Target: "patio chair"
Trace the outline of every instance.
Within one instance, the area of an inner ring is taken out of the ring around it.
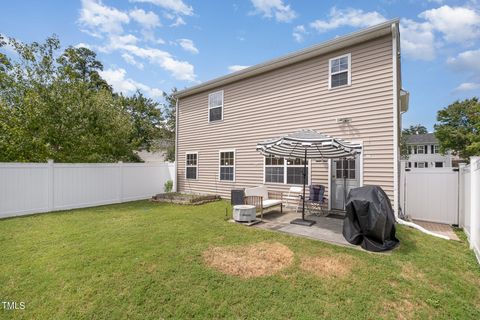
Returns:
[[[301,207],[301,203],[302,195],[303,190],[302,187],[295,186],[291,186],[286,196],[283,197],[286,203],[285,202],[285,207],[295,207],[295,212],[297,213],[299,208]]]
[[[261,220],[263,220],[263,213],[264,209],[270,208],[276,206],[280,206],[280,212],[283,213],[283,205],[282,198],[283,196],[281,192],[273,192],[269,191],[265,185],[251,188],[246,188],[245,191],[244,204],[253,205],[258,209],[260,209],[261,215]]]
[[[328,198],[324,197],[325,191],[325,186],[321,185],[309,185],[309,196],[305,203],[306,204],[306,208],[310,214],[313,214],[317,216],[322,216],[326,215],[325,207],[327,203],[327,199]]]

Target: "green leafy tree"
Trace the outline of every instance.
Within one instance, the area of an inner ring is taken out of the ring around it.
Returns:
[[[476,156],[480,155],[480,103],[477,97],[461,101],[457,101],[445,108],[438,111],[437,118],[438,123],[435,126],[435,135],[439,141],[440,145],[440,151],[443,152],[450,149],[454,154],[458,154],[462,158],[467,159],[472,156]]]
[[[68,48],[59,56],[60,42],[54,35],[42,43],[25,44],[10,38],[8,42],[16,52],[14,61],[4,55],[0,56],[0,153],[0,161],[44,162],[48,159],[53,159],[58,162],[94,162],[139,161],[134,152],[142,142],[138,128],[138,120],[137,113],[131,111],[139,108],[125,108],[121,97],[113,93],[109,85],[100,77],[99,72],[103,67],[93,51],[83,48]],[[150,125],[155,128],[159,121],[155,120]],[[148,128],[148,123],[142,123],[141,128]],[[2,37],[1,46],[6,43]]]
[[[171,162],[175,161],[175,145],[176,123],[176,100],[173,95],[177,92],[177,88],[173,88],[170,94],[164,92],[163,94],[165,102],[163,105],[163,110],[165,117],[165,126],[163,135],[164,141],[164,148],[166,151],[165,160]]]
[[[131,138],[131,143],[138,149],[150,151],[156,151],[159,147],[157,142],[162,138],[164,131],[164,121],[159,103],[151,99],[147,98],[141,93],[138,90],[133,96],[129,97],[120,96],[124,110],[129,113],[132,119],[134,128]]]
[[[400,150],[401,156],[404,160],[409,158],[407,142],[408,136],[413,135],[420,134],[424,134],[428,133],[428,131],[426,127],[420,124],[415,124],[417,125],[411,125],[407,128],[405,128],[402,130],[400,142]]]

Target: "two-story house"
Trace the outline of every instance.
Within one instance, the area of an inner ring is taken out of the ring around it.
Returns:
[[[325,184],[330,209],[344,209],[342,186],[380,185],[392,200],[394,208],[398,208],[399,188],[399,142],[401,123],[401,113],[408,109],[408,93],[402,90],[401,77],[399,20],[393,20],[344,36],[305,49],[177,92],[176,177],[176,188],[178,192],[218,194],[229,199],[231,189],[265,184],[270,190],[285,192],[293,185],[301,185],[303,161],[279,158],[266,158],[256,151],[256,144],[265,140],[302,129],[310,129],[363,145],[361,155],[355,160],[331,160],[327,162],[307,162],[309,183]]]
[[[409,135],[406,140],[408,159],[403,160],[406,168],[437,168],[457,166],[458,158],[459,157],[452,155],[450,151],[445,154],[441,154],[439,150],[439,145],[438,141],[433,133],[423,134]]]

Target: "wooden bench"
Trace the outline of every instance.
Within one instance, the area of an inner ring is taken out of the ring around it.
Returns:
[[[280,212],[283,212],[283,203],[282,198],[283,196],[281,192],[269,192],[266,186],[257,186],[259,187],[247,188],[245,190],[244,204],[253,205],[260,210],[261,216],[262,221],[263,219],[263,210],[277,206],[280,206]]]

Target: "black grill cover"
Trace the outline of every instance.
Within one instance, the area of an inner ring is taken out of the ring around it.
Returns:
[[[359,245],[366,250],[376,252],[384,251],[393,249],[399,244],[399,240],[395,236],[395,216],[388,197],[381,187],[377,186],[365,186],[350,190],[347,198],[346,215],[343,226],[343,234],[346,240],[352,244]]]

